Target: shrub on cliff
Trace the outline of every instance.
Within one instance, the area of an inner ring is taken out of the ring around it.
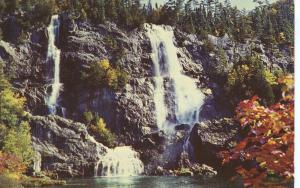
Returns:
[[[115,142],[116,138],[115,134],[110,131],[106,126],[105,120],[97,115],[98,114],[94,115],[91,111],[87,111],[83,113],[82,119],[84,123],[86,123],[90,130],[98,141],[109,147],[113,147]]]
[[[210,77],[217,83],[221,86],[222,91],[222,95],[219,96],[219,101],[229,107],[234,108],[239,102],[239,101],[247,99],[255,95],[259,96],[263,105],[270,105],[274,103],[280,94],[278,91],[278,84],[276,81],[282,74],[275,71],[273,72],[267,69],[261,59],[259,55],[253,51],[244,57],[241,58],[237,61],[230,65],[224,57],[224,53],[220,49],[218,53],[219,58],[219,62],[212,63],[211,68]]]
[[[91,128],[92,132],[96,135],[97,140],[98,140],[105,145],[109,147],[113,147],[114,145],[115,139],[116,139],[114,134],[108,129],[106,128],[106,124],[103,118],[99,118],[95,123],[95,125],[91,125]]]
[[[91,111],[87,111],[83,113],[83,122],[88,125],[90,125],[92,122],[94,118],[93,113]]]
[[[128,81],[128,78],[127,73],[117,68],[112,67],[107,59],[105,59],[93,64],[92,64],[88,71],[82,73],[82,77],[83,81],[86,81],[88,87],[93,90],[97,89],[108,88],[116,91],[121,89],[125,86]]]

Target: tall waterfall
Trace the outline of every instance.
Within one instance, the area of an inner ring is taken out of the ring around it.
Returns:
[[[144,170],[144,166],[142,162],[139,158],[139,154],[133,150],[130,146],[124,146],[122,147],[117,147],[113,149],[108,149],[108,150],[105,156],[102,156],[96,165],[94,175],[97,176],[115,177],[116,176],[134,176],[142,174]],[[100,174],[98,174],[99,169],[99,165],[101,167],[100,170]]]
[[[203,93],[198,88],[195,80],[187,76],[182,73],[182,67],[177,56],[177,49],[174,44],[174,35],[172,27],[166,26],[150,25],[146,24],[147,35],[150,40],[152,48],[152,59],[155,69],[155,83],[154,100],[156,111],[157,124],[160,129],[166,130],[170,129],[170,125],[179,124],[192,124],[199,120],[200,109],[203,103],[204,97]],[[172,112],[176,119],[172,118]],[[167,87],[168,83],[172,87]]]
[[[51,114],[56,114],[57,100],[59,96],[60,89],[62,84],[60,82],[60,55],[61,51],[59,50],[55,44],[59,36],[60,21],[58,15],[53,15],[51,19],[50,25],[49,25],[47,29],[49,38],[48,45],[47,62],[52,62],[54,65],[54,76],[51,85],[51,93],[46,100],[49,110]]]

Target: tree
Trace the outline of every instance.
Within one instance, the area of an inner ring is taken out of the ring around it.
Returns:
[[[19,8],[19,6],[20,0],[6,0],[6,7],[8,12],[11,12],[18,8]]]
[[[24,111],[23,109],[25,101],[25,98],[21,97],[20,96],[9,89],[4,89],[0,94],[0,124],[4,124],[10,126],[15,126],[18,124],[19,120],[19,118],[23,116]]]
[[[33,10],[35,2],[33,1],[35,0],[23,0],[22,2],[21,0],[22,9],[27,12],[31,12]]]
[[[20,96],[17,94],[13,92],[10,84],[6,78],[3,71],[3,67],[1,63],[0,65],[0,124],[5,125],[11,127],[16,125],[19,123],[19,119],[23,116],[24,112],[23,108],[25,103],[25,98]]]
[[[283,97],[281,101],[269,107],[262,106],[259,102],[259,98],[255,96],[251,99],[240,102],[236,109],[236,119],[240,122],[241,126],[244,130],[248,130],[246,135],[234,148],[229,151],[224,151],[219,154],[223,159],[223,163],[235,162],[237,172],[244,177],[245,186],[264,187],[267,177],[275,177],[282,178],[288,181],[293,178],[294,168],[294,104],[293,81],[293,76],[288,75],[279,79],[278,82],[282,87]]]
[[[91,111],[87,111],[83,113],[83,117],[84,123],[87,123],[85,124],[90,125],[92,122],[94,118],[93,113]]]
[[[36,21],[46,24],[48,24],[51,16],[53,14],[55,7],[55,1],[53,0],[46,0],[44,1],[40,1],[35,5],[33,13],[33,20]]]
[[[109,147],[113,147],[114,146],[115,138],[116,140],[115,136],[111,131],[106,128],[106,124],[103,118],[99,118],[96,122],[96,124],[91,126],[91,129],[94,134],[96,134],[96,138],[101,142],[103,143]]]
[[[3,14],[5,10],[7,5],[6,6],[6,1],[4,0],[0,0],[0,14]]]
[[[110,64],[110,62],[106,59],[105,59],[93,64],[90,68],[87,73],[83,73],[83,80],[87,81],[87,86],[91,89],[95,90],[96,89],[108,88],[114,90],[118,90],[125,86],[128,80],[128,77],[126,73],[118,68],[113,68]]]
[[[118,20],[118,14],[117,5],[117,1],[115,0],[111,0],[109,1],[108,1],[107,5],[108,5],[107,9],[106,13],[107,12],[109,18],[114,21],[117,22]]]
[[[28,123],[29,122],[21,121],[24,114],[24,110],[25,98],[21,97],[13,91],[11,86],[5,77],[3,72],[3,68],[0,64],[0,150],[6,152],[4,153],[0,152],[0,158],[2,157],[12,159],[12,162],[16,162],[14,172],[20,172],[21,170],[17,168],[23,166],[27,166],[31,163],[33,155],[33,151],[31,143],[30,127]],[[0,174],[1,172],[1,166],[7,170],[14,170],[10,168],[11,163],[5,162],[0,161]],[[19,158],[23,162],[19,166]]]
[[[26,171],[26,167],[20,158],[13,154],[7,153],[0,151],[0,175],[8,173],[16,173],[18,176]],[[2,185],[2,181],[0,179],[0,181]],[[4,184],[5,186],[5,183]]]
[[[22,121],[18,127],[14,127],[9,129],[7,135],[5,136],[3,149],[5,152],[13,154],[21,158],[23,163],[27,166],[32,162],[34,156],[34,152],[31,143],[30,127],[28,123],[29,122],[26,122]]]
[[[147,9],[147,13],[148,17],[150,15],[152,15],[153,8],[152,7],[152,1],[150,0],[148,0],[147,8],[146,11]]]

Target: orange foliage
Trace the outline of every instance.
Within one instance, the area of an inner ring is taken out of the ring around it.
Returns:
[[[26,171],[26,165],[23,164],[21,159],[15,155],[7,153],[1,152],[0,150],[0,174],[13,172],[14,173],[22,174],[23,173]]]
[[[232,161],[240,162],[236,169],[237,173],[243,176],[244,180],[245,186],[250,186],[259,187],[264,180],[269,176],[284,178],[286,180],[293,178],[294,170],[294,105],[293,82],[293,76],[286,76],[278,81],[283,87],[283,99],[276,104],[270,107],[265,107],[259,104],[259,98],[256,96],[249,100],[241,101],[236,110],[236,118],[240,123],[241,126],[249,129],[247,136],[230,151],[224,151],[219,154],[223,157],[223,164]]]

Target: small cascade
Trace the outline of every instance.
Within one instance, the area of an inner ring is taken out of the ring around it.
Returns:
[[[191,143],[190,142],[190,136],[187,136],[185,139],[183,146],[183,152],[184,152],[188,153],[190,158],[194,156],[194,149]]]
[[[53,79],[51,85],[51,92],[49,96],[47,97],[46,102],[48,107],[51,114],[56,114],[57,102],[62,84],[60,82],[60,56],[61,52],[57,47],[55,44],[59,37],[60,21],[58,15],[53,15],[51,19],[50,25],[49,25],[47,29],[49,38],[48,44],[47,61],[54,64],[54,74]]]
[[[183,124],[193,124],[199,120],[199,113],[204,100],[204,95],[197,86],[195,80],[183,74],[183,70],[177,55],[178,50],[174,44],[174,35],[172,27],[168,26],[162,26],[145,24],[147,35],[150,39],[152,50],[152,60],[154,64],[155,72],[155,83],[154,100],[156,111],[157,125],[159,129],[167,131],[174,128],[174,125]],[[167,87],[168,84],[172,86]],[[169,118],[174,117],[176,118]]]
[[[101,159],[96,163],[94,175],[96,176],[115,177],[121,176],[125,177],[132,176],[136,176],[142,174],[144,171],[144,166],[142,162],[139,158],[139,154],[135,151],[129,146],[125,146],[121,147],[117,147],[113,149],[108,149],[107,153],[103,156],[99,158]],[[99,170],[100,168],[100,172],[99,174]]]

